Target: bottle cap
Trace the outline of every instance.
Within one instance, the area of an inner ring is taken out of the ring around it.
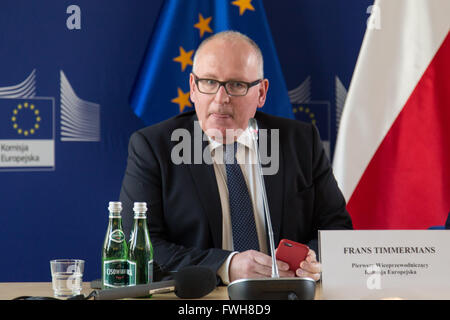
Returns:
[[[110,201],[112,202],[109,202],[108,210],[111,212],[119,212],[119,214],[122,210],[122,203],[120,202],[116,202]]]
[[[133,211],[136,213],[146,213],[147,211],[147,206],[146,202],[135,202],[134,204]]]

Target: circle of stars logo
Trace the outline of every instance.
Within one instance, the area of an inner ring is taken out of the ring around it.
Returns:
[[[14,108],[12,112],[13,114],[11,118],[12,123],[12,127],[16,130],[19,135],[23,135],[25,136],[32,135],[36,133],[40,126],[41,118],[39,110],[35,106],[34,104],[30,104],[26,102],[22,104],[20,104],[15,108]],[[30,126],[24,128],[20,121],[21,117],[34,118],[34,123]]]
[[[293,110],[294,114],[299,113],[303,113],[305,114],[307,118],[309,118],[312,124],[316,125],[317,123],[315,116],[315,115],[310,109],[306,107],[306,108],[302,106],[297,107],[299,108],[293,108]],[[305,118],[304,122],[306,120]]]

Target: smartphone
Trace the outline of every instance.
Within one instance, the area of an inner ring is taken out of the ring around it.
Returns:
[[[309,249],[309,247],[303,244],[293,241],[285,239],[282,239],[279,244],[276,253],[276,259],[288,263],[290,268],[288,269],[294,271],[300,267],[300,263],[306,259]]]

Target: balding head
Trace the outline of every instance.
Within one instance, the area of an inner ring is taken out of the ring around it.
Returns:
[[[220,32],[209,37],[202,41],[195,53],[193,61],[193,72],[196,73],[196,67],[198,58],[201,54],[202,49],[208,45],[208,43],[216,41],[221,41],[231,46],[235,46],[239,51],[239,46],[246,45],[250,47],[255,55],[258,65],[259,78],[262,79],[264,78],[264,65],[262,53],[258,45],[251,39],[247,36],[237,31],[233,31],[228,31]]]

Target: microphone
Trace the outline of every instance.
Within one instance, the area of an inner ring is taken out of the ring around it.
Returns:
[[[271,255],[272,257],[272,278],[279,278],[279,274],[278,267],[276,263],[275,251],[273,230],[270,217],[270,213],[267,201],[267,196],[265,186],[263,179],[262,167],[261,165],[259,148],[258,141],[258,126],[256,121],[254,118],[250,118],[248,124],[251,134],[253,142],[254,148],[256,151],[257,165],[257,169],[258,183],[262,191],[262,195],[264,207],[265,217],[269,238]]]
[[[280,278],[275,254],[274,238],[267,198],[267,195],[264,183],[258,143],[258,126],[255,119],[251,118],[248,123],[255,149],[257,161],[256,166],[259,186],[261,191],[264,207],[264,211],[267,227],[270,245],[270,249],[272,260],[272,273],[271,278],[243,279],[236,280],[229,284],[227,288],[230,300],[310,300],[314,299],[316,283],[312,278]]]
[[[94,300],[110,300],[140,297],[153,294],[174,292],[179,298],[190,299],[200,298],[208,294],[216,288],[216,275],[212,270],[206,267],[198,266],[190,266],[182,269],[174,274],[174,279],[170,280],[132,286],[117,288],[102,290],[97,290],[94,296]]]

